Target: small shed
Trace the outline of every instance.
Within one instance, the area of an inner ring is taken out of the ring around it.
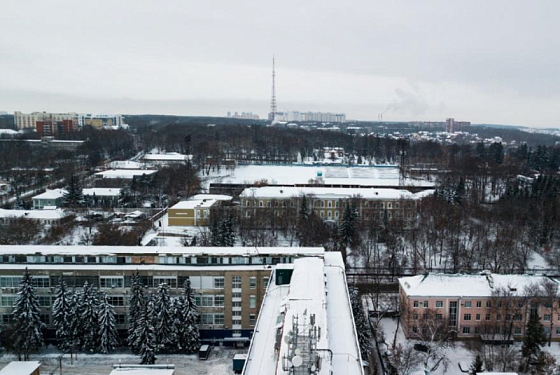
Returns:
[[[0,375],[40,375],[40,369],[41,365],[39,361],[12,361],[0,371]]]

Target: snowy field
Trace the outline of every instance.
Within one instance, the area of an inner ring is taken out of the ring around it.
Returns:
[[[207,361],[199,360],[196,355],[157,355],[157,359],[156,364],[175,364],[175,375],[220,375],[233,374],[233,355],[240,353],[244,353],[247,351],[220,347],[215,347]],[[139,364],[139,357],[131,354],[93,355],[80,354],[71,366],[69,357],[66,355],[63,359],[62,366],[63,374],[68,375],[108,375],[112,370],[112,365],[120,362],[123,364]],[[60,374],[58,367],[58,353],[46,354],[40,355],[32,355],[30,360],[37,360],[42,363],[41,374]],[[0,357],[0,368],[4,367],[11,361],[17,360],[17,356],[5,354]]]

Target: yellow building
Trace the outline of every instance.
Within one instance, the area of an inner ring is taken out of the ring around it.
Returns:
[[[342,218],[347,202],[352,201],[356,208],[360,217],[365,220],[377,221],[392,220],[402,220],[408,224],[416,220],[416,201],[424,196],[433,194],[433,189],[414,194],[406,190],[390,189],[362,188],[294,187],[267,186],[256,188],[246,188],[240,196],[241,204],[241,215],[248,217],[264,211],[269,211],[279,216],[285,214],[296,214],[300,208],[304,195],[307,200],[307,207],[324,221],[339,222]]]
[[[224,195],[214,195],[200,194],[192,197],[185,201],[179,202],[168,210],[168,226],[207,226],[210,224],[211,214],[211,208],[216,207],[228,201],[231,201],[232,197]]]

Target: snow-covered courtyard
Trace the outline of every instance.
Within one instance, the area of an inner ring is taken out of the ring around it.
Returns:
[[[199,360],[197,355],[156,355],[157,359],[156,364],[175,364],[175,375],[220,375],[233,374],[233,358],[235,354],[245,352],[245,350],[240,350],[221,347],[215,347],[212,351],[210,357],[206,360]],[[110,354],[106,355],[84,354],[79,354],[77,361],[70,365],[70,359],[68,355],[64,356],[62,362],[62,373],[66,375],[108,375],[112,370],[113,364],[139,364],[139,357],[132,354]],[[45,353],[32,355],[30,360],[37,360],[42,363],[41,374],[61,374],[58,365],[58,359],[60,354],[56,352],[46,351]],[[0,369],[4,367],[11,361],[17,360],[17,356],[10,354],[5,354],[0,357]]]

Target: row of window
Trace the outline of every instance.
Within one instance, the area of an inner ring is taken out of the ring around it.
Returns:
[[[0,255],[0,263],[19,263],[42,264],[137,264],[138,260],[133,262],[133,256],[64,256],[54,255],[50,256],[42,255]],[[281,263],[293,263],[293,257],[265,256],[243,257],[236,257],[232,256],[228,257],[192,256],[157,256],[157,263],[162,264],[208,265],[209,264],[231,264],[236,265],[240,264],[273,265]]]
[[[187,279],[190,279],[192,289],[224,289],[225,285],[225,278],[222,276],[163,276],[140,276],[140,281],[144,286],[153,287],[164,283],[173,288],[182,287]],[[86,282],[93,285],[99,285],[100,288],[117,288],[130,287],[132,283],[132,278],[128,276],[74,276],[63,279],[70,286],[82,286]],[[46,288],[58,285],[60,280],[59,276],[48,277],[50,276],[32,276],[32,282],[35,287],[42,288]],[[0,276],[0,288],[18,288],[22,278],[21,276]],[[231,279],[233,289],[242,289],[242,277],[238,275],[234,275]],[[249,278],[249,289],[257,289],[257,279],[254,275]],[[262,277],[262,288],[268,287],[269,277]]]
[[[483,305],[483,301],[477,300],[479,301],[463,300],[463,308],[473,308],[473,301],[476,308],[482,308]],[[413,300],[413,307],[416,308],[422,307],[425,308],[429,308],[430,302],[427,300],[421,301]],[[435,308],[443,308],[443,301],[435,301]],[[492,301],[488,300],[484,304],[485,308],[492,308]],[[503,301],[499,300],[495,305],[499,308],[503,308]],[[519,300],[516,304],[517,308],[523,307],[523,302]],[[551,308],[551,304],[549,300],[543,304],[547,308]],[[531,303],[531,308],[537,308],[538,304],[536,303]],[[508,307],[512,307],[512,301],[507,302]]]
[[[346,201],[342,200],[342,205],[340,204],[340,200],[314,200],[311,205],[313,207],[329,208],[333,208],[346,207]],[[388,203],[382,202],[378,203],[365,201],[362,207],[368,207],[384,209],[390,209],[394,208],[397,209],[401,208],[401,205],[399,202],[386,202]],[[271,208],[274,204],[274,207],[287,207],[287,200],[276,200],[272,201],[266,201],[266,207]],[[265,201],[259,199],[258,203],[258,207],[265,208]],[[251,200],[245,200],[244,207],[252,207]],[[288,206],[295,207],[295,202],[291,199]],[[413,203],[409,202],[407,205],[403,205],[402,207],[406,207],[411,208]]]

